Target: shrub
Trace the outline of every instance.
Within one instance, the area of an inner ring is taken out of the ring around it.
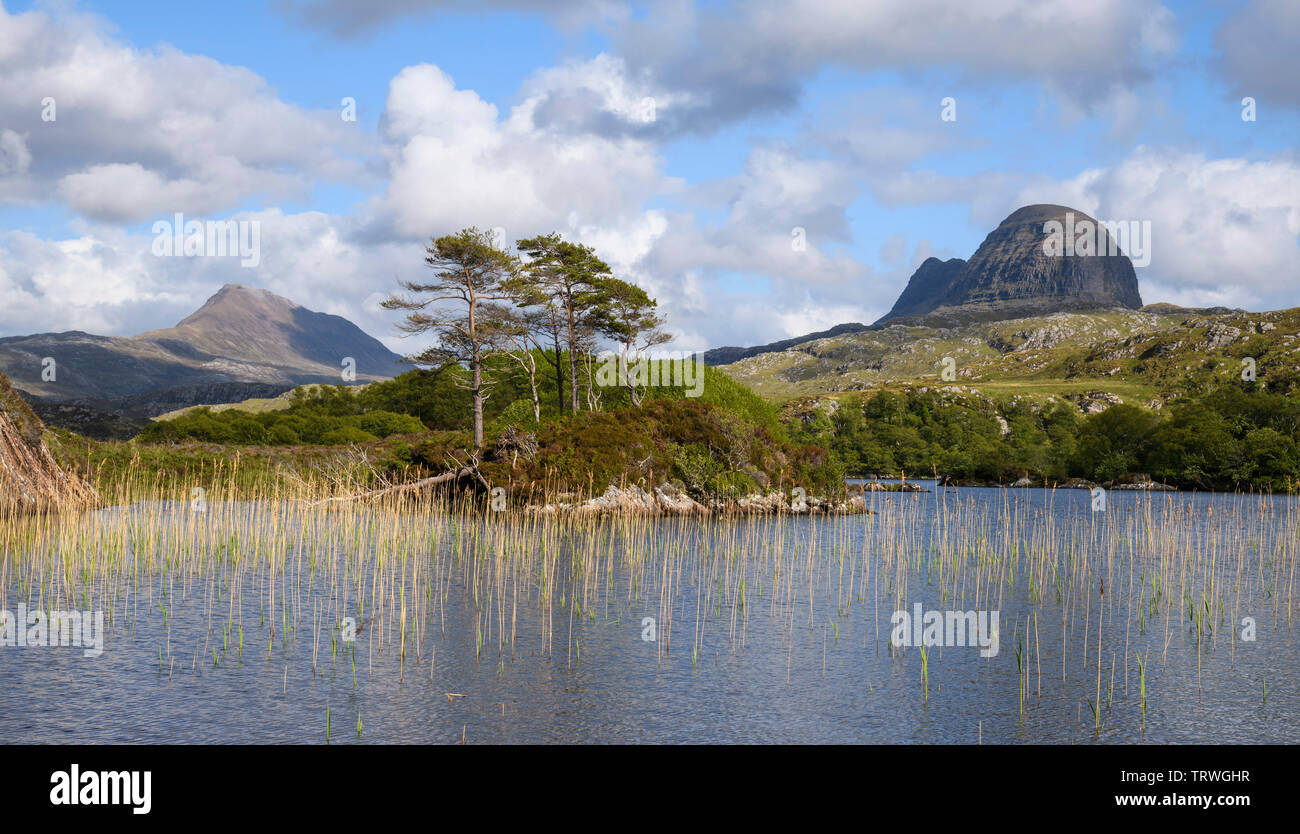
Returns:
[[[326,432],[321,438],[321,443],[325,445],[339,445],[370,442],[379,439],[375,435],[353,426],[343,426]]]

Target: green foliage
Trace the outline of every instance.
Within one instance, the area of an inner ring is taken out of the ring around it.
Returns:
[[[1045,407],[1031,407],[1026,401],[998,402],[976,398],[942,397],[938,392],[878,393],[865,398],[848,398],[832,417],[806,414],[793,431],[801,439],[818,439],[833,449],[850,473],[857,475],[937,475],[954,479],[1009,482],[1027,474],[1035,480],[1061,481],[1073,477],[1103,483],[1139,473],[1181,488],[1230,490],[1251,488],[1289,492],[1300,479],[1300,405],[1284,394],[1267,391],[1263,386],[1233,383],[1175,401],[1160,413],[1121,403],[1094,415],[1082,416],[1072,405],[1059,401]]]
[[[321,437],[320,442],[325,445],[340,445],[356,443],[364,443],[378,439],[377,436],[353,426],[344,425],[324,433]]]
[[[658,362],[660,385],[646,390],[646,399],[684,399],[688,398],[715,405],[745,420],[761,425],[775,436],[784,438],[786,434],[778,408],[726,374],[711,367],[704,366],[703,382],[695,387],[686,386],[684,382],[675,377],[672,370],[664,367],[671,364],[665,360]],[[626,402],[626,394],[620,390],[616,397],[621,396],[620,402]],[[689,397],[696,391],[700,392],[698,397]],[[668,380],[672,384],[663,384],[662,380]]]
[[[480,469],[491,484],[504,486],[511,495],[532,489],[548,492],[600,493],[609,485],[658,485],[675,482],[698,498],[803,486],[809,495],[838,496],[843,492],[843,470],[826,449],[812,445],[795,445],[777,437],[764,426],[699,399],[659,397],[638,407],[564,415],[524,429],[536,433],[538,453],[528,459],[497,451],[495,437],[490,437]],[[431,472],[446,471],[451,460],[463,460],[469,448],[465,434],[431,433],[412,443],[405,464]]]
[[[533,405],[530,398],[524,397],[515,400],[503,410],[497,419],[500,427],[511,425],[527,428],[535,427],[537,423],[534,419]]]
[[[214,412],[209,408],[199,408],[171,420],[154,423],[141,432],[139,439],[144,443],[174,442],[184,440],[246,446],[258,445],[279,446],[305,444],[336,445],[365,442],[397,434],[423,432],[426,426],[417,418],[408,414],[369,408],[364,396],[345,386],[335,386],[313,386],[294,390],[289,409],[255,414],[236,409]]]

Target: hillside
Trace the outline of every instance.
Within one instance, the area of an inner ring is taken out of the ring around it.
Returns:
[[[827,330],[750,347],[725,346],[704,352],[704,359],[709,365],[721,366],[763,354],[781,352],[806,343],[850,333],[875,331],[892,324],[936,328],[959,328],[977,322],[992,322],[1058,313],[1115,309],[1135,310],[1142,307],[1136,274],[1125,248],[1131,242],[1149,255],[1148,230],[1115,224],[1121,240],[1112,239],[1109,226],[1076,209],[1052,204],[1035,204],[1018,209],[1002,221],[984,240],[969,260],[928,258],[918,267],[888,313],[869,326],[858,323],[842,323]]]
[[[756,356],[725,366],[720,370],[774,401],[873,389],[945,384],[975,387],[989,395],[1023,395],[1038,399],[1063,397],[1084,403],[1107,400],[1090,394],[1107,394],[1123,402],[1157,408],[1181,394],[1202,390],[1213,383],[1241,379],[1244,358],[1254,358],[1257,378],[1272,390],[1288,390],[1299,376],[1300,308],[1262,313],[1193,310],[1153,304],[1143,309],[1061,313],[945,328],[899,324],[807,342],[784,351]],[[952,359],[952,380],[940,378],[945,357]]]
[[[349,356],[355,360],[358,378],[383,378],[397,375],[399,357],[345,318],[312,311],[265,290],[230,284],[224,286],[203,305],[173,328],[147,332],[134,337],[135,342],[152,343],[170,349],[177,348],[257,368],[259,372],[279,373],[271,382],[303,382],[303,377],[318,376],[324,381],[338,382],[342,359]]]

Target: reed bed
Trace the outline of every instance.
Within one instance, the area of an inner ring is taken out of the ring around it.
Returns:
[[[945,647],[922,652],[890,646],[890,615],[924,599],[932,607],[1002,611],[999,655],[981,662],[1009,677],[1020,714],[1055,685],[1088,680],[1076,697],[1087,723],[1102,734],[1118,696],[1147,719],[1147,703],[1172,647],[1193,646],[1195,658],[1239,652],[1238,625],[1248,615],[1273,632],[1289,634],[1293,622],[1300,509],[1295,498],[1275,495],[1132,495],[1105,512],[1090,512],[1086,492],[1037,493],[1005,490],[993,499],[944,490],[926,494],[867,493],[870,514],[856,516],[583,517],[488,509],[488,502],[469,493],[432,492],[371,501],[326,501],[360,490],[335,478],[278,480],[239,489],[233,469],[196,494],[197,485],[157,474],[100,486],[107,507],[80,513],[0,519],[0,607],[103,609],[110,637],[129,634],[143,617],[168,624],[183,616],[202,627],[165,634],[156,651],[160,674],[194,669],[198,658],[216,667],[254,651],[271,656],[293,643],[289,662],[310,663],[313,675],[343,667],[360,686],[376,656],[395,659],[397,674],[430,676],[439,646],[454,640],[490,664],[515,663],[519,652],[572,666],[584,662],[581,635],[586,627],[624,628],[638,642],[643,616],[655,618],[655,663],[699,662],[707,647],[742,657],[757,628],[787,648],[786,676],[808,668],[807,647],[816,644],[823,675],[833,651],[882,653],[916,682],[916,701],[927,706],[943,693]],[[475,614],[472,625],[446,615],[452,597]],[[345,617],[357,623],[356,643],[345,640]],[[841,632],[861,638],[841,647]]]

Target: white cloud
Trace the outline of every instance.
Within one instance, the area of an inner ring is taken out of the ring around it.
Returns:
[[[31,154],[23,137],[11,130],[5,129],[0,131],[0,178],[11,177],[24,174],[30,166],[31,160]]]
[[[1202,154],[1140,147],[1129,157],[1111,168],[1087,170],[1064,182],[1035,184],[1021,191],[1017,204],[1044,202],[1070,205],[1103,220],[1150,220],[1152,226],[1151,265],[1138,271],[1145,302],[1173,300],[1160,292],[1205,303],[1226,304],[1254,309],[1295,305],[1295,265],[1300,259],[1300,164],[1285,158],[1250,160],[1238,158],[1211,159]]]
[[[1254,97],[1265,103],[1275,102],[1286,107],[1300,107],[1300,5],[1292,0],[1251,0],[1226,19],[1214,33],[1214,44],[1221,52],[1220,69],[1232,83],[1237,95]]]
[[[628,14],[626,4],[609,0],[368,0],[364,3],[353,0],[280,0],[279,5],[297,19],[309,25],[325,29],[340,37],[356,37],[388,22],[433,11],[474,12],[497,10],[546,14],[565,26],[574,27],[596,20],[622,18]]]
[[[854,320],[870,321],[888,309],[910,273],[906,238],[882,227],[878,246],[891,271],[875,272],[852,256],[849,211],[867,186],[878,204],[967,204],[974,223],[990,227],[1024,202],[1062,202],[1107,219],[1152,219],[1155,235],[1152,266],[1141,272],[1146,300],[1195,299],[1246,306],[1293,302],[1300,187],[1296,164],[1282,160],[1212,159],[1179,151],[1140,150],[1122,163],[1060,180],[989,171],[962,176],[903,168],[926,154],[963,147],[975,140],[928,130],[938,106],[806,133],[788,145],[752,139],[740,173],[689,186],[665,173],[664,138],[795,101],[803,81],[827,63],[861,70],[952,68],[979,78],[1033,79],[1074,99],[1081,113],[1104,103],[1132,122],[1132,85],[1146,76],[1146,57],[1173,46],[1169,13],[1155,2],[1081,4],[1006,0],[981,5],[940,0],[784,4],[758,0],[732,24],[682,3],[658,6],[648,21],[624,21],[613,52],[539,71],[523,83],[513,107],[499,108],[430,63],[408,67],[391,80],[378,135],[366,136],[331,112],[309,112],[282,102],[256,73],[166,48],[139,51],[109,38],[95,17],[39,12],[0,17],[0,201],[32,201],[52,195],[88,220],[57,241],[16,232],[0,235],[1,332],[75,328],[120,335],[173,324],[227,281],[266,287],[312,309],[344,315],[403,353],[414,346],[393,336],[394,314],[376,308],[398,279],[419,276],[426,240],[470,225],[505,228],[508,241],[554,230],[589,243],[623,276],[657,296],[683,348],[767,342]],[[244,271],[236,258],[152,258],[148,235],[132,235],[114,226],[182,211],[197,216],[242,210],[236,217],[261,222],[261,265]],[[360,181],[358,155],[370,156],[384,177],[355,216],[249,208],[256,197],[274,204],[325,180]],[[944,240],[928,232],[913,247],[912,265]],[[40,122],[39,98],[57,98],[58,122]],[[795,228],[804,231],[806,247],[793,246]],[[389,4],[375,18],[403,10]]]
[[[695,113],[680,120],[682,128],[704,131],[757,112],[790,109],[799,101],[803,84],[827,65],[857,70],[926,71],[938,69],[958,72],[963,79],[1032,81],[1084,105],[1099,104],[1118,88],[1136,86],[1151,76],[1152,59],[1168,54],[1177,40],[1172,13],[1155,0],[1100,0],[1084,4],[1066,0],[872,0],[755,0],[746,4],[699,9],[691,2],[662,2],[643,18],[631,20],[618,30],[617,52],[635,72],[652,71],[655,83],[690,96]]]
[[[279,100],[264,80],[252,71],[167,47],[142,51],[114,39],[100,18],[65,10],[12,13],[0,7],[0,125],[0,200],[30,202],[57,188],[72,209],[91,219],[118,222],[144,221],[159,211],[183,210],[193,214],[237,209],[255,195],[276,199],[301,196],[315,182],[326,180],[361,182],[365,177],[358,157],[368,150],[359,132],[333,111],[307,111]],[[53,120],[45,120],[45,100],[52,100]],[[23,182],[4,182],[19,174]]]
[[[546,94],[538,87],[504,118],[472,91],[457,89],[452,79],[436,66],[421,65],[404,69],[391,83],[383,120],[385,140],[390,144],[390,176],[385,193],[370,206],[380,232],[402,237],[425,238],[469,225],[505,228],[509,240],[553,230],[570,231],[593,224],[606,225],[639,218],[644,201],[670,184],[661,171],[661,159],[651,143],[634,138],[565,133],[536,126],[533,113]]]

